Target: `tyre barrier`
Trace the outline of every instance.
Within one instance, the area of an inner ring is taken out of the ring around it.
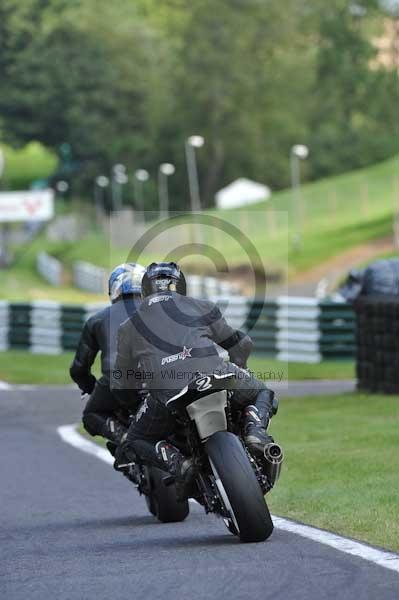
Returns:
[[[356,371],[359,390],[395,394],[399,394],[399,296],[367,296],[361,297],[355,302],[356,322]]]
[[[269,301],[253,300],[239,296],[216,296],[211,299],[217,303],[229,324],[234,328],[248,332],[254,342],[255,352],[284,361],[317,363],[324,359],[339,359],[352,358],[355,354],[355,314],[350,305],[331,301],[319,301],[313,298],[281,297]],[[29,303],[10,303],[4,301],[0,303],[0,351],[12,348],[26,349],[34,353],[58,354],[68,350],[75,350],[83,325],[89,317],[107,304],[66,305],[50,301],[37,301]]]

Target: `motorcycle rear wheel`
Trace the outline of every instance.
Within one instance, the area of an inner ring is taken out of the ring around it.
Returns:
[[[228,528],[232,533],[236,533],[242,542],[258,542],[266,540],[271,534],[273,530],[273,523],[260,486],[243,447],[238,438],[233,433],[222,431],[212,435],[206,443],[205,447],[215,479],[219,494],[234,527]]]
[[[167,476],[165,472],[155,467],[150,467],[148,471],[150,482],[150,493],[146,497],[147,506],[150,512],[160,521],[164,523],[177,522],[183,521],[189,515],[189,505],[188,500],[181,501],[177,499],[176,492],[176,488],[174,484],[166,486],[163,479]]]

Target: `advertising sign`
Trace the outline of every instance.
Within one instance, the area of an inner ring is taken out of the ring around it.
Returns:
[[[54,192],[50,189],[43,190],[8,192],[0,192],[0,222],[41,221],[45,221],[51,219],[54,213]]]

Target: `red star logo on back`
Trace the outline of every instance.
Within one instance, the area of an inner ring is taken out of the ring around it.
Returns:
[[[191,354],[192,348],[187,348],[184,346],[183,345],[183,349],[181,353],[180,352],[181,360],[183,360],[188,357],[191,357]]]

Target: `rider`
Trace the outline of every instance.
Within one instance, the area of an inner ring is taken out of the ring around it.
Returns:
[[[122,445],[117,467],[134,460],[135,453],[145,462],[156,465],[168,471],[179,480],[184,480],[189,464],[179,450],[165,440],[173,433],[173,420],[165,405],[166,401],[174,395],[199,373],[205,374],[230,372],[234,374],[234,392],[231,400],[233,405],[243,410],[243,435],[250,450],[257,454],[263,454],[264,447],[273,440],[266,432],[269,420],[277,410],[277,399],[261,380],[255,378],[244,368],[252,346],[252,340],[245,334],[229,326],[215,303],[186,296],[186,284],[184,275],[176,263],[152,263],[147,269],[142,281],[143,302],[137,312],[119,328],[118,349],[114,372],[118,377],[111,380],[111,387],[117,396],[127,388],[134,389],[143,375],[151,379],[149,384],[151,393],[140,407],[129,429],[126,442]]]
[[[126,405],[124,397],[118,401],[110,389],[110,371],[115,359],[117,334],[120,324],[133,315],[141,303],[141,283],[145,268],[135,263],[126,263],[118,266],[113,270],[109,278],[108,288],[111,305],[93,315],[85,323],[70,371],[71,378],[75,381],[84,394],[91,394],[83,412],[83,425],[91,436],[100,435],[116,443],[120,443],[127,429],[115,417],[115,411]],[[102,376],[97,380],[91,372],[91,368],[96,356],[100,350]],[[131,395],[132,404],[130,408],[136,408],[137,399]]]

